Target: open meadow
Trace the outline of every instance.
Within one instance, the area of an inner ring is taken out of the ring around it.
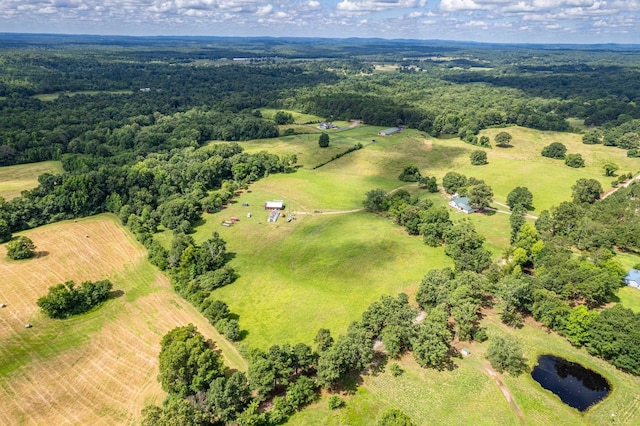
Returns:
[[[0,309],[0,396],[0,424],[8,425],[69,424],[97,425],[136,424],[142,408],[149,403],[160,403],[165,396],[157,381],[159,344],[161,337],[171,328],[192,323],[208,338],[216,342],[228,367],[242,370],[247,366],[235,349],[189,304],[173,292],[166,277],[146,261],[146,251],[112,215],[101,215],[76,221],[61,222],[24,232],[37,246],[37,257],[24,261],[8,261],[4,246],[0,246],[0,301],[7,306]],[[112,281],[116,294],[102,306],[86,314],[63,320],[53,320],[44,316],[36,306],[37,299],[47,293],[48,287],[71,279],[77,283],[106,278]],[[24,328],[29,322],[34,328]]]
[[[58,174],[63,172],[62,164],[58,161],[47,161],[43,162],[10,166],[0,167],[0,196],[7,200],[20,196],[22,191],[32,189],[38,186],[38,177],[45,173]]]

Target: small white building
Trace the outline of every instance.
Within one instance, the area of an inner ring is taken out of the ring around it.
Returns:
[[[284,208],[284,202],[281,200],[275,200],[273,201],[266,201],[264,205],[264,209],[267,210],[283,210]]]

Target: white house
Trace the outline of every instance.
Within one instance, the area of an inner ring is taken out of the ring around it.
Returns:
[[[636,289],[640,289],[640,271],[637,269],[633,269],[628,272],[628,274],[624,277],[624,281],[626,285],[636,288]]]

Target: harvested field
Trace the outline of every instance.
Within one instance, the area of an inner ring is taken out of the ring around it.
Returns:
[[[0,415],[0,424],[92,424],[97,425],[136,424],[141,410],[147,403],[160,403],[164,396],[157,379],[159,340],[172,327],[194,323],[206,337],[219,342],[226,365],[238,369],[247,368],[243,360],[231,345],[219,335],[195,309],[171,290],[168,279],[146,261],[146,252],[117,221],[112,215],[102,215],[74,222],[64,222],[25,232],[37,246],[39,257],[19,262],[6,260],[5,247],[0,247],[0,271],[4,279],[0,282],[0,301],[7,305],[0,313],[0,399],[4,403]],[[122,293],[90,313],[65,320],[52,320],[44,317],[35,304],[37,298],[45,294],[49,286],[65,280],[82,281],[109,278]],[[28,322],[34,325],[30,330],[23,326]]]
[[[0,167],[0,196],[8,200],[20,196],[21,191],[33,189],[38,186],[38,177],[45,173],[58,174],[63,172],[62,164],[58,161],[48,161],[36,163],[26,164],[11,166]]]

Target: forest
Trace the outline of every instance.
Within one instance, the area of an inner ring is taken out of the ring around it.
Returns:
[[[0,199],[0,228],[5,242],[15,233],[51,223],[109,212],[115,214],[147,249],[149,261],[169,276],[174,290],[193,305],[231,342],[242,341],[241,321],[214,292],[239,278],[229,263],[234,255],[217,232],[201,242],[191,236],[205,214],[215,214],[255,182],[274,174],[297,174],[297,156],[245,151],[241,142],[270,139],[303,131],[292,123],[263,116],[262,110],[293,111],[333,121],[359,120],[365,125],[416,129],[431,137],[457,138],[477,147],[491,147],[491,140],[480,135],[482,130],[518,126],[545,131],[581,133],[583,143],[624,150],[629,158],[640,157],[640,49],[633,46],[529,46],[381,40],[84,37],[29,35],[0,35],[0,167],[57,159],[65,172],[38,176],[38,186],[11,200]],[[150,405],[143,410],[143,424],[280,424],[317,397],[318,388],[333,392],[377,361],[372,345],[381,340],[391,360],[410,352],[419,366],[447,371],[458,354],[452,340],[485,342],[488,333],[481,323],[483,309],[496,307],[504,324],[518,329],[529,316],[590,353],[633,375],[640,375],[640,315],[619,305],[609,306],[626,272],[614,256],[617,251],[640,254],[640,185],[632,184],[600,201],[601,185],[582,178],[574,186],[572,199],[537,213],[534,224],[524,220],[535,201],[524,187],[510,195],[510,247],[497,264],[483,245],[485,240],[469,221],[452,221],[448,209],[402,189],[392,193],[377,188],[362,195],[364,210],[389,219],[432,247],[443,246],[454,267],[426,271],[412,304],[406,294],[380,296],[343,335],[332,336],[329,329],[318,329],[314,348],[304,343],[274,342],[268,350],[253,348],[243,353],[249,364],[247,372],[226,373],[221,360],[192,325],[176,328],[161,340],[159,381],[168,396],[161,407]],[[487,207],[493,195],[489,182],[450,171],[440,182],[408,166],[399,178],[429,192],[468,195],[477,208]],[[50,317],[63,318],[83,312],[104,301],[112,284],[104,285],[100,301],[84,302],[84,286],[74,290],[72,281],[59,285],[37,302]],[[362,148],[362,143],[322,163],[317,168]],[[502,369],[521,374],[522,359]],[[158,239],[159,229],[172,234],[168,246]],[[547,149],[545,157],[566,158]],[[418,324],[414,320],[422,311],[426,318]]]

